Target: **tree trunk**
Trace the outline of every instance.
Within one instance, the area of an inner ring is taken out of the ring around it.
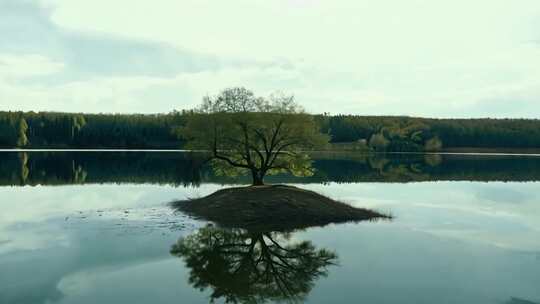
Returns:
[[[257,186],[264,185],[263,177],[264,177],[262,173],[256,170],[252,170],[252,176],[253,182],[252,184],[253,186]]]

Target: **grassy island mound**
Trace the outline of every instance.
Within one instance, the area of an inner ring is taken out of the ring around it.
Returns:
[[[252,230],[276,230],[281,231],[305,228],[312,226],[321,226],[331,223],[370,220],[391,217],[366,209],[356,208],[341,202],[336,201],[311,191],[290,186],[278,185],[270,185],[266,186],[257,186],[230,188],[220,190],[206,197],[182,201],[172,202],[174,207],[194,217],[212,221],[224,227],[237,227]]]

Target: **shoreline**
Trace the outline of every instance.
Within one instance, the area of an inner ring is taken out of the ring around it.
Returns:
[[[343,150],[335,150],[309,151],[315,154],[320,153],[324,154],[329,153],[344,154],[348,154],[352,153],[360,155],[376,154],[385,155],[394,155],[398,154],[409,155],[460,155],[483,156],[529,156],[540,157],[540,149],[519,149],[515,150],[504,148],[450,148],[435,152],[431,151],[419,152],[381,152],[365,151]],[[174,149],[141,149],[97,148],[93,149],[89,148],[80,148],[82,149],[70,148],[66,149],[56,148],[46,149],[48,148],[22,149],[12,148],[14,149],[0,149],[0,153],[19,152],[103,152],[131,152],[160,153],[174,153],[178,152],[185,153],[191,152],[198,153],[203,153],[208,151],[198,150]]]

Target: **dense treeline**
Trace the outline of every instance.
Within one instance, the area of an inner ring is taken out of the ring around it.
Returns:
[[[317,116],[323,131],[327,132],[332,135],[332,142],[363,142],[374,150],[393,151],[435,151],[444,148],[473,147],[480,148],[540,148],[540,120],[532,119],[438,119],[403,117],[365,116],[339,115],[341,116]]]
[[[183,125],[184,116],[180,113],[147,115],[139,114],[85,114],[42,112],[38,113],[30,112],[26,113],[16,112],[0,112],[0,147],[7,148],[103,148],[180,148],[182,143],[174,133],[176,127]]]
[[[208,155],[196,153],[101,152],[5,152],[0,159],[0,185],[46,185],[119,183],[184,185],[197,186],[203,183],[236,184],[250,183],[250,176],[231,177],[215,174],[205,161]],[[296,177],[285,174],[267,177],[270,183],[320,183],[395,182],[446,181],[540,181],[540,157],[442,155],[434,154],[423,155],[415,154],[338,154],[323,153],[313,156],[315,173],[312,177]]]
[[[468,147],[473,148],[540,148],[540,120],[524,119],[436,119],[404,117],[338,115],[338,116],[316,115],[316,120],[322,131],[329,134],[334,147],[339,147],[340,143],[348,143],[355,149],[377,151],[435,151],[446,148]],[[156,149],[179,148],[183,146],[182,139],[178,137],[178,129],[185,125],[187,112],[175,112],[167,114],[144,115],[140,114],[95,114],[39,112],[0,112],[0,148],[116,148],[151,148]]]
[[[24,113],[0,113],[0,147],[25,147],[28,143],[27,133],[28,126],[23,114]]]

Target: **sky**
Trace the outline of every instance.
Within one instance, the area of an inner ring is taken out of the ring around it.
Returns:
[[[214,95],[228,87],[243,86],[264,97],[278,90],[291,95],[311,113],[375,115],[402,115],[432,117],[491,117],[540,118],[540,1],[536,0],[296,0],[91,0],[0,0],[0,110],[124,113],[162,113],[196,107],[204,95]]]

